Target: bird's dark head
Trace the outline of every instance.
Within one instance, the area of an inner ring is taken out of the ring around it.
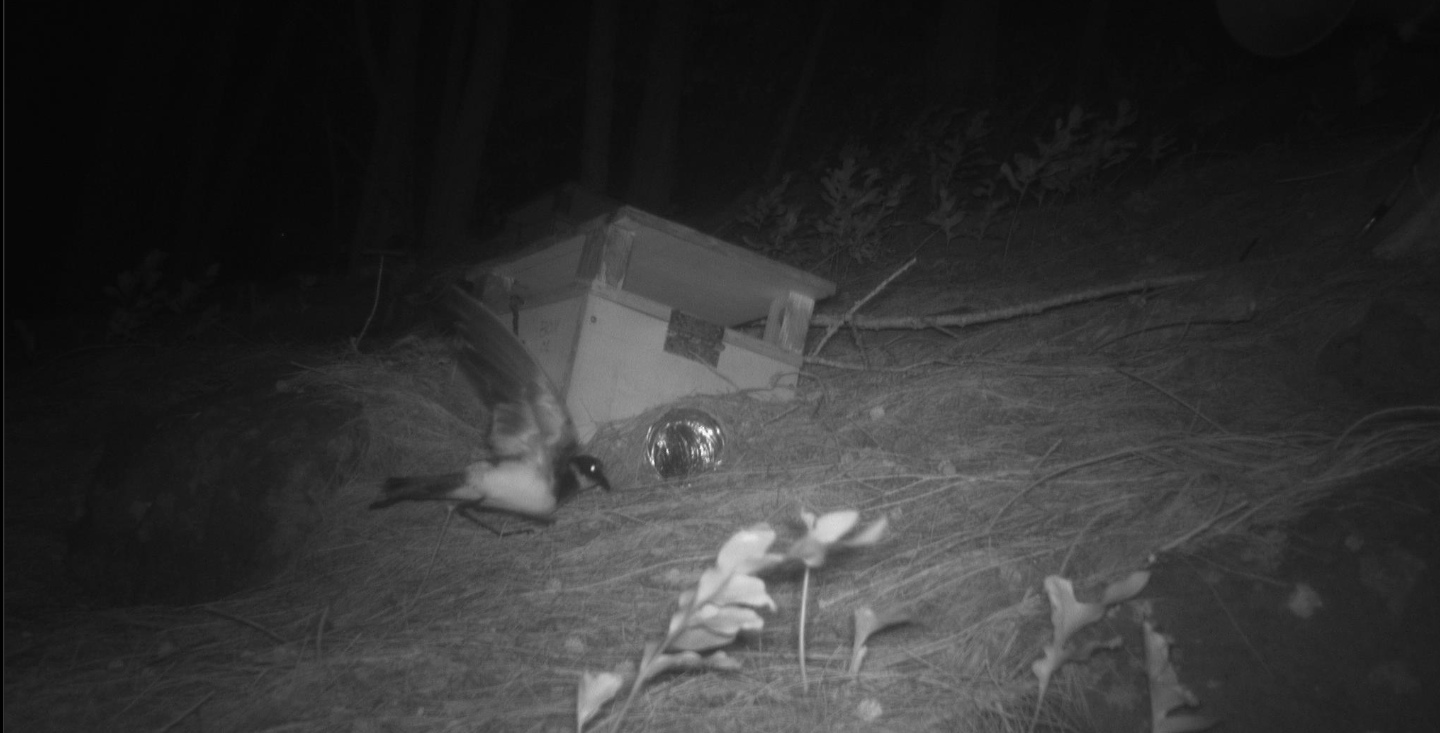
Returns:
[[[595,457],[587,455],[578,455],[570,460],[579,478],[583,489],[592,486],[597,486],[606,491],[611,491],[611,486],[605,474],[603,463]]]

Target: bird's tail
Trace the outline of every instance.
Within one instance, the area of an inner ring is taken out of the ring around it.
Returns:
[[[403,501],[445,500],[460,498],[454,494],[467,484],[467,475],[464,471],[446,474],[408,477],[393,477],[386,480],[379,498],[370,504],[369,509],[384,508]]]

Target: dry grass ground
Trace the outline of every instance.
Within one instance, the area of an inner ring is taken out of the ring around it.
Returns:
[[[874,302],[878,312],[907,313],[1023,302],[1089,283],[1192,270],[1218,270],[1215,279],[1175,291],[1098,302],[954,333],[841,333],[824,356],[858,368],[807,367],[796,402],[775,405],[738,396],[692,400],[724,422],[731,442],[721,469],[677,485],[648,474],[636,450],[654,413],[605,429],[590,448],[610,465],[614,494],[584,493],[562,510],[557,523],[530,534],[498,538],[427,505],[366,512],[378,481],[388,474],[450,470],[473,458],[480,415],[436,343],[414,342],[376,355],[311,357],[297,384],[363,400],[371,433],[370,459],[330,505],[328,527],[289,573],[263,589],[196,608],[89,609],[71,600],[26,605],[43,613],[11,614],[11,538],[7,529],[5,726],[7,730],[264,731],[570,731],[580,672],[632,668],[646,641],[659,639],[677,601],[733,531],[763,521],[794,537],[799,510],[859,509],[863,521],[885,514],[892,530],[882,544],[839,557],[813,579],[809,635],[811,690],[803,695],[795,652],[798,575],[769,578],[778,607],[763,632],[731,649],[744,671],[663,676],[643,689],[624,724],[631,731],[1025,730],[1036,698],[1030,666],[1051,633],[1042,578],[1063,573],[1086,595],[1152,560],[1222,546],[1257,558],[1284,554],[1287,525],[1347,481],[1440,455],[1440,426],[1433,411],[1372,412],[1314,375],[1314,355],[1371,297],[1412,287],[1423,272],[1369,267],[1340,232],[1370,200],[1360,185],[1360,153],[1338,153],[1307,169],[1352,171],[1282,186],[1303,165],[1284,155],[1192,170],[1123,200],[1048,207],[1023,220],[1014,241],[965,243],[948,252],[921,252],[926,271]],[[1166,323],[1153,317],[1159,304],[1204,300],[1218,290],[1254,298],[1257,316],[1245,324]],[[859,677],[844,674],[855,607],[905,605],[915,622],[877,637]],[[1073,666],[1053,681],[1040,726],[1083,730],[1092,678]],[[1143,684],[1110,686],[1111,703],[1145,720]],[[1266,237],[1252,260],[1232,265],[1251,237]],[[855,298],[884,274],[845,284]]]

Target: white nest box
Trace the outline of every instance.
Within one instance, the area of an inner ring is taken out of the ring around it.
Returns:
[[[563,394],[583,441],[590,439],[599,424],[629,417],[685,396],[750,391],[761,397],[789,399],[801,367],[804,342],[815,302],[835,293],[834,283],[629,206],[622,208],[534,242],[518,254],[479,265],[469,273],[471,282],[481,283],[483,301],[515,330]],[[732,330],[733,326],[764,321],[763,339]]]

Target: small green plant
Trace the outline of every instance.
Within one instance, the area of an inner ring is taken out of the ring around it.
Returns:
[[[926,159],[929,173],[928,192],[932,209],[924,220],[940,229],[949,244],[958,236],[958,229],[969,213],[962,206],[962,197],[958,192],[967,191],[971,197],[990,198],[993,191],[993,177],[980,171],[989,169],[981,164],[985,156],[984,144],[992,129],[988,123],[990,110],[981,110],[964,119],[961,109],[928,109],[905,131],[906,145],[909,154]]]
[[[1150,575],[1149,571],[1136,571],[1129,576],[1106,587],[1099,603],[1082,603],[1076,600],[1071,581],[1059,576],[1048,576],[1043,583],[1052,607],[1053,638],[1043,649],[1044,656],[1032,664],[1032,669],[1038,680],[1038,691],[1035,710],[1031,725],[1033,729],[1052,675],[1068,661],[1084,661],[1098,651],[1119,648],[1121,641],[1118,636],[1105,640],[1094,640],[1078,645],[1072,643],[1072,637],[1079,631],[1104,617],[1109,608],[1132,598],[1140,592],[1148,582]]]
[[[1162,160],[1175,152],[1177,139],[1173,132],[1165,131],[1151,137],[1145,155],[1146,160],[1153,165],[1157,165]]]
[[[855,157],[844,157],[840,166],[830,169],[822,180],[822,198],[830,209],[829,213],[814,225],[822,240],[823,262],[840,257],[859,265],[876,259],[882,254],[883,234],[889,226],[888,222],[902,203],[913,177],[905,174],[886,185],[882,182],[883,173],[877,168],[871,168],[861,173]]]
[[[1061,666],[1070,661],[1084,661],[1097,651],[1118,648],[1122,642],[1118,636],[1105,640],[1093,640],[1079,645],[1071,642],[1077,632],[1103,618],[1111,607],[1134,598],[1148,583],[1150,571],[1138,571],[1106,587],[1098,603],[1083,603],[1076,600],[1071,582],[1059,576],[1048,576],[1044,583],[1052,608],[1053,639],[1044,649],[1044,656],[1031,666],[1040,683],[1032,726],[1033,730],[1050,678]],[[1210,728],[1218,722],[1215,718],[1180,711],[1198,706],[1198,699],[1179,682],[1177,673],[1169,659],[1170,639],[1154,630],[1148,604],[1141,602],[1139,615],[1143,621],[1151,710],[1152,733],[1192,733]]]
[[[854,634],[851,660],[847,671],[852,675],[857,675],[868,653],[867,642],[872,635],[891,627],[911,623],[910,609],[899,605],[890,605],[877,609],[870,606],[864,606],[856,609],[853,620]]]
[[[748,246],[770,257],[784,259],[796,256],[801,244],[792,237],[799,227],[803,205],[786,202],[786,197],[794,174],[786,173],[780,182],[744,207],[737,220],[757,231],[758,239],[747,235],[741,235]]]
[[[610,730],[618,730],[643,684],[663,672],[674,670],[734,671],[741,668],[741,662],[725,653],[722,648],[734,642],[742,632],[757,632],[765,628],[761,610],[775,611],[777,607],[759,575],[784,563],[798,561],[804,565],[807,591],[809,570],[823,565],[830,552],[837,547],[856,547],[874,544],[887,528],[884,517],[858,532],[854,532],[859,512],[845,510],[817,516],[808,512],[801,513],[808,531],[783,554],[769,552],[777,533],[767,524],[759,524],[733,534],[720,550],[714,565],[703,572],[695,588],[682,592],[663,641],[647,643],[628,694]],[[576,729],[580,731],[624,686],[624,675],[616,672],[583,673],[577,690]],[[801,631],[799,644],[802,674],[804,679],[804,615],[806,591],[802,591]]]
[[[132,340],[139,330],[149,324],[161,313],[183,314],[191,311],[199,299],[213,284],[218,273],[219,264],[212,264],[198,280],[183,278],[177,283],[167,281],[162,267],[169,255],[161,250],[151,250],[134,269],[122,271],[113,284],[105,286],[102,291],[115,304],[109,320],[107,338],[111,340]]]
[[[735,533],[722,547],[713,566],[703,572],[695,589],[683,592],[679,597],[679,610],[672,616],[665,639],[658,643],[647,643],[628,696],[611,729],[617,731],[643,683],[664,671],[675,669],[735,670],[740,663],[717,649],[734,641],[741,631],[760,631],[765,624],[757,609],[775,610],[775,604],[758,574],[783,562],[786,557],[768,552],[776,537],[774,530],[764,523]],[[618,692],[623,683],[617,674],[609,672],[583,676],[577,706],[577,732]]]
[[[926,218],[926,222],[939,228],[945,235],[947,245],[952,242],[957,234],[957,228],[965,220],[966,212],[958,207],[958,203],[948,187],[940,189],[937,196],[938,202],[936,207]]]
[[[798,641],[798,651],[803,689],[808,692],[809,686],[805,649],[805,634],[811,569],[822,567],[832,549],[839,547],[860,547],[874,545],[886,530],[887,520],[883,517],[858,532],[854,532],[859,516],[858,512],[853,510],[844,510],[817,516],[807,511],[802,512],[802,519],[807,529],[805,536],[795,542],[787,554],[803,563],[804,567],[802,583]]]
[[[951,132],[934,144],[927,146],[925,152],[928,159],[930,171],[930,194],[935,205],[939,205],[942,191],[953,190],[957,185],[957,179],[969,178],[964,171],[976,171],[979,167],[979,160],[983,154],[983,143],[993,129],[988,125],[989,110],[982,110],[972,115],[964,129]]]
[[[1151,708],[1152,733],[1192,733],[1210,728],[1220,721],[1210,717],[1181,711],[1198,706],[1198,698],[1186,687],[1179,682],[1177,673],[1169,658],[1171,639],[1156,631],[1148,617],[1143,623]]]
[[[1101,118],[1087,113],[1078,105],[1072,108],[1066,119],[1056,121],[1049,140],[1034,139],[1038,155],[1016,153],[1010,162],[1001,163],[1000,174],[1017,194],[1020,203],[1028,193],[1042,203],[1047,194],[1054,192],[1064,195],[1076,190],[1088,190],[1094,187],[1100,172],[1120,164],[1128,159],[1135,143],[1119,135],[1138,118],[1134,108],[1128,101],[1122,99],[1113,118]]]

